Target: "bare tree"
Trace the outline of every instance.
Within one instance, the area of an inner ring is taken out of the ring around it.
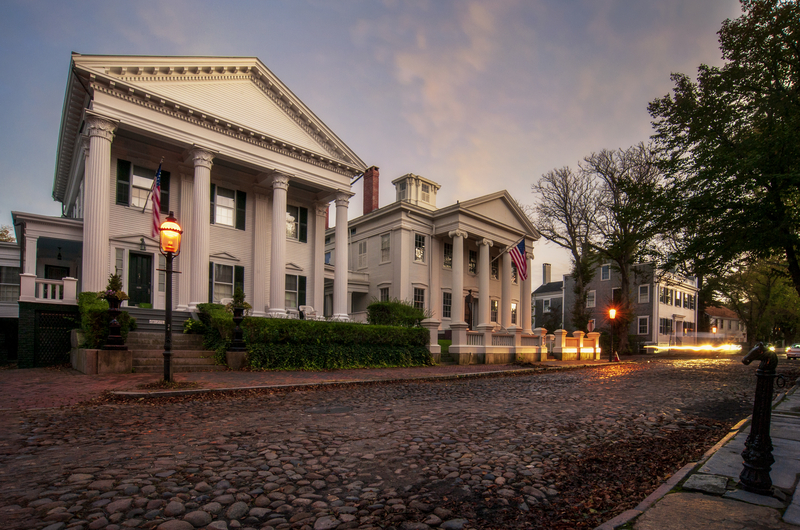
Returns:
[[[572,324],[577,329],[586,329],[590,314],[586,309],[587,287],[594,274],[594,263],[590,240],[592,227],[596,223],[595,214],[598,197],[597,183],[583,171],[574,172],[567,166],[544,174],[537,183],[532,185],[532,192],[538,195],[538,200],[533,208],[537,228],[543,237],[570,252],[573,266],[572,275],[575,280],[575,303],[571,310]]]
[[[609,260],[620,276],[620,298],[612,302],[617,306],[618,321],[615,326],[625,331],[632,320],[630,293],[632,266],[648,257],[651,246],[659,232],[658,215],[662,185],[662,176],[656,165],[657,157],[650,145],[641,143],[625,150],[621,149],[616,151],[604,150],[586,157],[581,165],[581,171],[599,182],[600,198],[593,226],[597,233],[598,242],[592,246],[602,258]],[[627,333],[620,333],[619,351],[625,351],[628,347]]]

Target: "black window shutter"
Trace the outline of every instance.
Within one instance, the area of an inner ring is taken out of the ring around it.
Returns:
[[[216,188],[214,184],[211,184],[210,193],[210,224],[215,224],[215,194]]]
[[[306,276],[298,276],[298,306],[306,305]]]
[[[162,170],[161,175],[161,206],[160,210],[162,214],[163,213],[168,214],[170,210],[169,204],[170,190],[170,172]]]
[[[116,200],[116,204],[127,206],[129,205],[130,187],[131,162],[121,159],[117,159],[117,179]]]
[[[307,208],[303,208],[299,208],[298,239],[301,242],[307,242],[307,232],[308,216],[308,212]]]
[[[213,303],[214,280],[214,263],[209,261],[209,291],[208,295],[209,299],[209,303]]]
[[[235,228],[241,230],[245,230],[246,206],[246,192],[236,190],[236,213]]]
[[[236,289],[241,289],[244,291],[244,266],[234,266],[234,294],[236,291]]]

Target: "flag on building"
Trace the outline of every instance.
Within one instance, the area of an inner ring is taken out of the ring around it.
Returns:
[[[509,250],[509,253],[515,266],[516,266],[519,276],[523,281],[527,279],[528,274],[527,267],[527,259],[525,253],[525,243],[523,239],[519,244]]]
[[[153,216],[151,233],[152,237],[158,237],[161,223],[160,213],[161,203],[161,165],[160,163],[155,176],[152,197],[152,210]]]

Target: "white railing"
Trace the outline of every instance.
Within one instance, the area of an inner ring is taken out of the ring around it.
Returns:
[[[492,334],[492,346],[499,346],[514,347],[514,336],[506,334]]]
[[[523,335],[521,339],[521,345],[524,346],[539,346],[539,338],[536,336],[525,336]]]
[[[484,341],[482,333],[467,333],[467,346],[483,346]]]
[[[32,302],[58,304],[77,305],[77,279],[73,278],[65,278],[61,280],[50,280],[38,278],[33,274],[23,272],[20,276],[20,296],[19,301],[24,302]]]

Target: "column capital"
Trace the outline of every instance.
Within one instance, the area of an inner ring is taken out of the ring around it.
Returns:
[[[84,156],[88,156],[89,155],[90,143],[89,136],[83,135],[80,140],[81,142],[81,148],[83,151]]]
[[[315,203],[314,202],[315,212],[318,217],[325,217],[327,213],[328,209],[328,203],[324,203],[319,202]]]
[[[342,191],[336,193],[335,203],[337,207],[348,207],[349,203],[349,199],[352,195],[351,193]]]
[[[460,237],[465,239],[468,238],[468,234],[466,231],[460,230],[456,230],[448,232],[448,236],[452,238]]]
[[[479,239],[478,244],[479,246],[483,246],[485,245],[489,247],[492,247],[493,245],[493,241],[486,238],[484,238],[480,240]]]
[[[214,157],[216,153],[210,150],[195,145],[188,153],[188,158],[192,160],[194,167],[204,167],[209,170],[212,168]]]
[[[288,190],[289,184],[289,178],[287,175],[279,174],[272,175],[271,185],[272,183],[273,190],[276,189]]]
[[[112,142],[118,125],[117,121],[111,119],[96,113],[87,110],[84,117],[86,125],[86,135],[89,137],[100,137]]]

